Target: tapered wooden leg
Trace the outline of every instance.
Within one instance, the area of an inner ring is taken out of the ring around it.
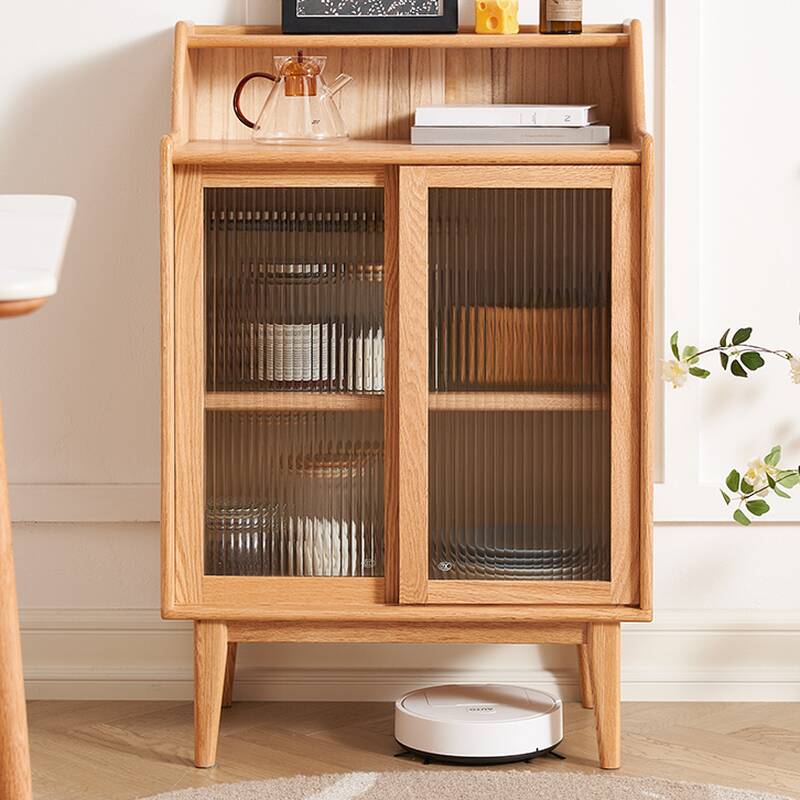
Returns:
[[[10,517],[8,504],[7,481],[3,451],[2,423],[0,419],[0,800],[31,800],[31,776],[23,676]]]
[[[235,677],[235,670],[237,650],[237,643],[233,642],[227,644],[227,656],[223,691],[222,704],[222,708],[228,708],[232,706],[232,699]]]
[[[604,769],[616,769],[620,767],[621,759],[621,713],[620,690],[620,623],[590,623],[588,627],[588,649],[593,692],[600,766]]]
[[[203,768],[215,766],[225,676],[228,645],[226,623],[214,621],[196,621],[194,627],[195,667],[195,766]]]
[[[594,697],[591,679],[591,674],[587,644],[581,644],[577,646],[580,684],[580,693],[582,706],[587,709],[594,709]]]

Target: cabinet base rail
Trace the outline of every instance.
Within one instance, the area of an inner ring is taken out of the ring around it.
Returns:
[[[195,703],[195,764],[199,769],[215,766],[222,708],[232,705],[237,649],[240,642],[397,642],[562,644],[576,647],[582,704],[587,708],[594,708],[600,768],[615,769],[620,767],[621,749],[620,654],[620,622],[606,622],[535,624],[503,623],[493,625],[404,623],[395,625],[337,624],[306,622],[263,623],[196,620],[194,625]]]

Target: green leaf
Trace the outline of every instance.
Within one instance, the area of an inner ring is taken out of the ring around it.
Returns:
[[[720,346],[724,347],[728,347],[727,340],[727,339],[731,329],[727,329],[723,335],[720,340]]]
[[[689,345],[683,348],[682,360],[687,363],[692,364],[697,363],[698,359],[697,354],[699,351],[697,347]]]
[[[678,339],[679,333],[676,331],[672,336],[670,340],[670,344],[672,352],[676,360],[680,360],[680,354],[678,346]]]
[[[696,367],[690,367],[689,372],[692,376],[700,378],[705,379],[709,377],[711,373],[707,370],[702,368]]]
[[[747,526],[751,524],[751,521],[741,510],[737,509],[734,513],[733,518],[736,522],[743,526]]]
[[[785,499],[789,499],[792,497],[788,493],[784,492],[777,484],[773,488],[775,493],[780,497]]]
[[[770,510],[769,504],[763,500],[759,499],[757,500],[748,501],[746,504],[748,511],[757,516],[762,516]]]
[[[757,370],[765,365],[765,361],[759,353],[751,351],[741,354],[741,361],[747,368],[753,371]]]
[[[747,373],[741,365],[738,360],[734,360],[731,364],[731,373],[736,376],[742,378],[746,378],[748,377]]]
[[[800,484],[800,474],[796,473],[791,473],[778,481],[779,484],[786,488],[791,489]]]
[[[729,474],[726,479],[726,485],[731,492],[736,492],[739,490],[740,478],[740,473],[734,468]]]
[[[767,474],[767,480],[768,484],[771,489],[775,490],[777,485],[773,477],[769,474]]]
[[[720,489],[720,491],[724,500],[727,506],[731,503],[731,498],[724,490]]]
[[[747,341],[750,337],[752,333],[752,328],[748,327],[737,330],[733,337],[732,344],[736,346],[742,344]]]
[[[720,352],[720,359],[723,370],[727,369],[729,358],[728,354],[724,352]]]
[[[768,466],[773,467],[777,467],[780,460],[782,451],[780,446],[775,446],[765,457],[765,462]]]
[[[754,486],[753,486],[743,478],[741,482],[741,486],[742,492],[746,494],[750,494],[754,492]]]

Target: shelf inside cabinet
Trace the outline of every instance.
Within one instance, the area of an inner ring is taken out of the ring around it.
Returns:
[[[438,392],[429,394],[429,409],[436,411],[585,411],[607,410],[610,406],[608,393],[567,391],[504,392]],[[384,404],[384,395],[310,392],[211,392],[206,394],[205,405],[206,410],[233,411],[260,411],[269,412],[292,411],[381,411]]]
[[[380,411],[383,407],[383,394],[357,394],[291,391],[293,392],[214,392],[206,394],[205,405],[206,410],[279,412],[292,411],[300,412],[315,411]]]
[[[435,411],[586,411],[608,410],[609,406],[609,397],[607,393],[570,391],[566,392],[551,391],[521,392],[504,392],[439,392],[429,394],[429,409]]]
[[[545,165],[640,164],[641,149],[638,143],[619,140],[608,145],[572,146],[532,145],[518,146],[451,146],[413,145],[407,140],[386,140],[352,139],[346,143],[335,145],[260,145],[249,141],[227,140],[192,140],[174,147],[173,160],[176,165],[197,165],[220,168],[269,167],[297,164],[356,165],[401,165],[518,164]]]

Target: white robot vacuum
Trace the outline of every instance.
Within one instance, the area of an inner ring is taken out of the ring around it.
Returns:
[[[428,760],[465,764],[497,764],[524,761],[553,752],[563,738],[562,702],[545,692],[515,686],[484,684],[480,685],[444,685],[413,691],[395,702],[395,739],[405,751]]]

